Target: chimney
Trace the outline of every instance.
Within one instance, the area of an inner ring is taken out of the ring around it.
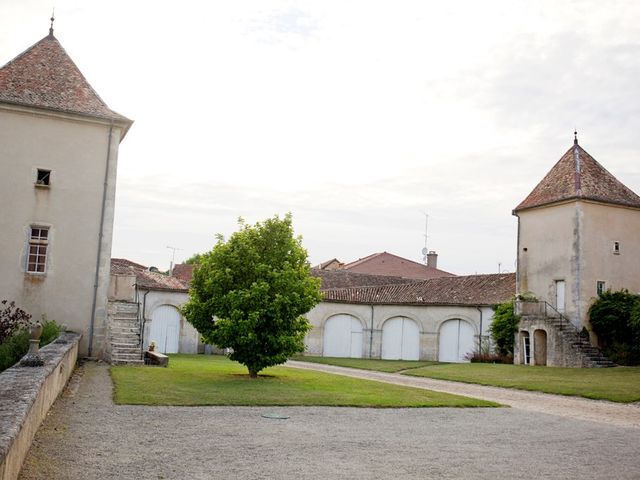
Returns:
[[[427,255],[427,265],[428,267],[437,268],[437,262],[438,254],[434,251],[429,251]]]

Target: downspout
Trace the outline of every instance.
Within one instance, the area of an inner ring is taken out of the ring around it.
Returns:
[[[582,234],[582,211],[580,199],[581,197],[581,163],[578,149],[577,136],[574,142],[574,157],[576,173],[575,187],[577,192],[578,199],[576,202],[576,274],[575,283],[575,305],[578,327],[579,330],[582,325],[581,296],[581,279],[582,273],[581,262],[582,244],[581,240]]]
[[[146,321],[146,297],[148,293],[149,295],[150,290],[148,290],[144,293],[143,298],[142,319],[141,328],[140,343],[141,357],[142,359],[144,344],[144,333]]]
[[[373,341],[374,321],[374,306],[375,305],[371,304],[371,323],[370,334],[369,357],[371,360],[372,356],[372,347]]]
[[[99,229],[98,244],[94,282],[94,288],[89,329],[89,334],[88,357],[92,357],[93,347],[93,343],[95,320],[95,312],[97,300],[97,295],[99,280],[100,264],[100,260],[102,252],[102,242],[104,230],[104,220],[105,214],[108,182],[108,178],[110,163],[112,138],[113,134],[113,123],[112,121],[109,130],[107,154],[106,158],[101,209]]]
[[[482,352],[482,344],[483,324],[483,313],[480,307],[481,306],[476,306],[476,308],[479,312],[480,316],[480,332],[478,342],[478,348],[479,348],[478,352],[481,356]]]

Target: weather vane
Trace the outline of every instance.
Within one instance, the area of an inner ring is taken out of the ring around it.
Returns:
[[[50,19],[51,22],[49,31],[49,35],[53,36],[53,30],[54,32],[53,26],[55,19],[55,8],[53,8],[52,11],[52,15]]]

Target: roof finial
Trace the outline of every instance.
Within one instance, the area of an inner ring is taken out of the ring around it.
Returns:
[[[52,36],[53,36],[54,29],[53,28],[53,24],[55,20],[54,11],[55,13],[55,8],[53,8],[52,11],[52,15],[50,19],[51,21],[51,23],[49,31],[49,35]]]
[[[577,133],[577,129],[574,129],[574,145],[578,145]]]

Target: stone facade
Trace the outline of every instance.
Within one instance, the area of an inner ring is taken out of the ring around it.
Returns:
[[[413,320],[419,327],[419,359],[438,361],[439,357],[440,334],[442,325],[449,320],[461,320],[469,324],[473,329],[474,345],[479,347],[481,336],[483,348],[490,348],[490,339],[488,331],[493,315],[492,307],[417,305],[373,305],[342,303],[324,302],[318,305],[306,315],[313,328],[307,335],[305,342],[306,347],[305,354],[322,356],[324,352],[324,328],[328,319],[337,315],[346,314],[357,318],[362,327],[362,358],[382,358],[382,333],[385,322],[391,319],[401,317]]]
[[[103,357],[105,350],[107,293],[109,274],[119,144],[132,122],[109,109],[96,94],[70,59],[51,31],[49,35],[0,69],[0,162],[2,169],[0,180],[0,203],[4,206],[0,219],[0,290],[4,298],[14,301],[37,319],[44,317],[55,321],[82,335],[79,350],[81,356]]]

